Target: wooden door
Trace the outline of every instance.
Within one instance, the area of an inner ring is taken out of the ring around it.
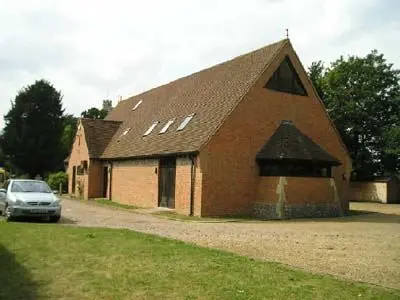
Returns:
[[[72,194],[75,194],[76,177],[76,166],[73,166],[72,175]]]
[[[103,170],[103,191],[102,195],[104,199],[105,198],[107,197],[108,181],[108,167],[104,167]]]
[[[176,158],[166,158],[160,159],[159,168],[159,207],[175,208],[175,188],[176,166]]]

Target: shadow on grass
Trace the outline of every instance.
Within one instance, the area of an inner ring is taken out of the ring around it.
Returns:
[[[37,293],[38,285],[32,279],[29,271],[19,263],[16,259],[14,254],[12,253],[2,245],[0,245],[0,299],[8,300],[21,299],[28,300],[32,300],[37,299]]]

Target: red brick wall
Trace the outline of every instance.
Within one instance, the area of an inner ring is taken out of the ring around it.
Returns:
[[[72,182],[73,166],[79,166],[83,160],[87,160],[89,165],[89,157],[87,145],[85,139],[85,134],[82,126],[78,125],[78,129],[76,135],[71,152],[67,171],[69,179],[68,188],[68,193],[72,195]],[[76,176],[76,185],[80,180],[84,187],[83,197],[88,200],[88,174],[84,174],[86,175]],[[77,187],[75,188],[75,192],[74,196],[79,196]]]
[[[159,159],[144,159],[140,160],[136,160],[113,162],[112,173],[112,201],[134,205],[141,207],[158,207],[158,183],[159,163]],[[188,215],[190,212],[191,173],[191,160],[187,157],[178,157],[176,161],[176,174],[175,197],[175,210],[179,213]],[[200,215],[201,207],[201,173],[199,168],[197,168],[194,194],[194,215]]]
[[[312,178],[290,177],[286,177],[287,185],[286,183],[285,188],[286,204],[312,204],[331,203],[335,203],[335,198],[334,189],[330,183],[330,178]]]
[[[341,178],[344,173],[347,179],[351,168],[349,157],[328,117],[322,104],[317,98],[313,89],[292,48],[288,45],[283,50],[268,70],[263,74],[205,147],[201,150],[201,169],[203,174],[202,205],[202,215],[222,215],[251,213],[252,207],[259,194],[259,185],[258,166],[255,159],[257,153],[272,135],[280,124],[281,120],[292,120],[297,128],[311,138],[329,153],[337,158],[342,162],[341,166],[334,168],[333,173],[342,203],[342,208],[348,210],[348,181]],[[263,88],[269,78],[279,65],[286,55],[288,54],[308,93],[307,97],[278,92]]]
[[[175,210],[179,213],[189,215],[190,213],[191,175],[191,168],[192,162],[187,156],[182,158],[177,158],[176,175],[175,202]],[[201,174],[200,170],[197,166],[198,162],[198,159],[194,162],[196,166],[195,168],[194,195],[194,209],[193,214],[199,216],[201,213]]]
[[[188,158],[178,158],[176,162],[176,174],[175,197],[175,210],[179,213],[187,215],[190,213],[190,204],[191,182],[191,160]]]
[[[145,160],[113,161],[111,185],[112,192],[112,200],[121,203],[136,205],[142,207],[158,207],[158,174],[156,174],[155,169],[158,168],[158,160],[154,159],[149,159]]]
[[[271,204],[275,204],[278,200],[277,188],[279,181],[279,177],[260,177],[259,180],[257,195],[256,201]]]

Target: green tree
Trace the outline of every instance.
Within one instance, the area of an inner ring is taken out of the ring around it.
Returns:
[[[96,119],[104,119],[107,115],[108,114],[107,110],[103,109],[100,109],[93,107],[89,109],[84,111],[81,113],[81,117],[85,118]]]
[[[68,189],[68,175],[64,172],[59,172],[55,173],[50,173],[47,180],[48,185],[50,186],[52,190],[56,190],[59,191],[59,187],[61,183],[62,187],[62,192],[66,192]]]
[[[5,126],[1,142],[1,146],[4,153],[8,158],[13,166],[20,172],[28,173],[32,177],[38,174],[43,177],[45,173],[62,168],[63,162],[61,142],[61,138],[63,131],[63,123],[62,116],[63,114],[61,93],[54,88],[47,80],[39,80],[33,84],[23,88],[17,95],[12,103],[10,111],[4,116]]]
[[[61,143],[63,152],[63,157],[66,158],[70,153],[74,139],[76,134],[77,126],[77,118],[72,115],[68,114],[63,116],[63,131],[61,139]]]
[[[393,151],[396,147],[394,142],[398,133],[398,128],[400,120],[400,89],[399,80],[400,71],[393,68],[392,64],[386,62],[383,56],[375,50],[364,57],[350,56],[346,59],[341,57],[325,70],[319,63],[314,63],[311,68],[313,77],[311,79],[315,85],[321,89],[321,96],[352,157],[354,175],[359,178],[368,177],[374,175],[393,174],[400,171],[398,155]]]
[[[322,61],[315,61],[317,62],[312,62],[312,63],[308,70],[308,74],[320,98],[323,99],[324,97],[324,91],[323,86],[324,82],[324,78],[326,70],[325,71],[324,65]]]

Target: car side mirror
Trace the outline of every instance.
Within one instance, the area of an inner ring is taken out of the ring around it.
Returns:
[[[0,188],[0,193],[2,193],[6,194],[7,193],[6,189],[2,188]]]
[[[0,189],[0,198],[5,198],[6,196],[6,190],[4,189]]]

